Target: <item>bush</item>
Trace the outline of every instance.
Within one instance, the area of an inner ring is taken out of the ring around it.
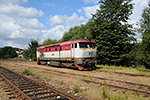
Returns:
[[[36,74],[34,74],[28,69],[24,69],[24,71],[22,73],[26,75],[36,76],[34,75]]]

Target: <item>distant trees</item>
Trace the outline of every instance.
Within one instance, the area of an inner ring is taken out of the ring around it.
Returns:
[[[143,12],[141,16],[142,17],[139,21],[138,23],[139,29],[138,27],[138,32],[141,33],[142,37],[142,42],[140,43],[138,43],[138,47],[136,47],[133,49],[136,50],[138,49],[136,48],[140,48],[138,50],[136,53],[137,54],[134,54],[135,59],[141,64],[147,66],[145,67],[150,68],[150,0],[148,3],[148,7],[144,8]]]
[[[0,49],[0,57],[1,59],[5,59],[17,57],[16,48],[13,48],[9,46],[5,46],[7,47],[2,47],[4,48]]]

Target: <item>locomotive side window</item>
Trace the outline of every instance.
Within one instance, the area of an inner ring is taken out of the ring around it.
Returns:
[[[55,48],[55,51],[57,51],[57,48]]]
[[[77,48],[77,43],[73,44],[72,43],[72,48]]]
[[[47,52],[47,48],[45,51]]]
[[[48,50],[51,51],[51,49]]]
[[[74,44],[71,44],[71,48],[75,47],[74,46]]]
[[[75,43],[75,48],[77,48],[77,43]]]
[[[60,50],[62,50],[62,47],[60,47]]]

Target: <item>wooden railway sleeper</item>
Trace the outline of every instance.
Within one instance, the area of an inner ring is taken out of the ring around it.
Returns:
[[[60,96],[67,99],[68,100],[68,99],[71,100],[80,100],[80,99],[71,95],[59,90],[52,87],[46,85],[38,81],[32,80],[34,79],[29,78],[24,75],[22,75],[18,73],[16,73],[16,72],[6,68],[0,66],[0,68],[1,68],[10,72],[19,76],[24,79],[32,82],[32,84],[34,84],[38,86],[40,86],[47,89],[51,90],[55,93],[59,95],[56,96]],[[21,90],[21,92],[22,92],[22,91]]]
[[[1,77],[5,80],[8,85],[11,85],[9,86],[13,88],[15,93],[17,93],[17,91],[19,95],[22,99],[23,100],[33,100],[25,94],[18,88],[7,79],[2,75],[0,73],[0,77]]]

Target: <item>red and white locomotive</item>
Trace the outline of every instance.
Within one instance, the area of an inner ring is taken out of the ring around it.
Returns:
[[[62,66],[77,68],[80,70],[91,70],[95,68],[96,54],[97,50],[95,44],[96,43],[95,41],[91,41],[88,39],[79,39],[77,40],[73,40],[59,43],[53,44],[42,46],[37,48],[37,64],[41,64],[41,62],[45,62],[49,65],[60,66],[64,67]]]

